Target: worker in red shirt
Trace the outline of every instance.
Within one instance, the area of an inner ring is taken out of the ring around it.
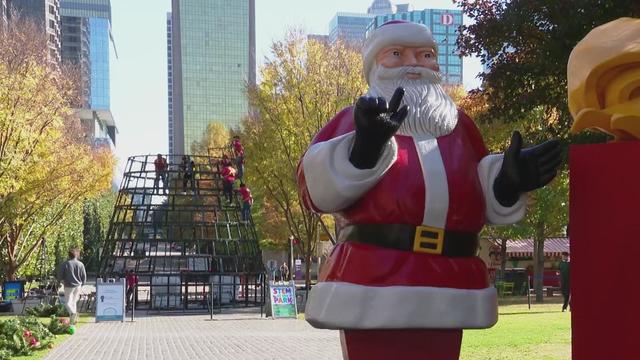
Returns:
[[[130,307],[136,285],[138,284],[138,277],[135,273],[134,270],[129,270],[127,273],[126,277],[127,293],[126,300],[127,298],[127,307]]]
[[[241,217],[242,221],[249,221],[251,212],[251,207],[253,203],[253,198],[250,189],[243,183],[241,182],[239,192],[242,198],[243,205],[241,211]]]
[[[241,143],[239,136],[234,136],[233,138],[232,145],[235,157],[237,158],[241,153],[244,153],[244,149],[242,144]]]
[[[236,171],[230,164],[226,164],[222,169],[221,173],[223,180],[223,193],[229,203],[232,203],[233,195],[233,185],[235,181]]]
[[[154,193],[157,191],[159,194],[159,181],[162,180],[163,186],[163,194],[166,194],[167,190],[167,162],[165,158],[161,154],[157,154],[157,157],[154,162],[155,173],[154,186]]]

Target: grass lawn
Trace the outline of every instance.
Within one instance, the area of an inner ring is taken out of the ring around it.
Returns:
[[[32,355],[28,356],[22,356],[14,357],[11,359],[22,360],[39,360],[44,358],[51,349],[42,349],[44,350],[34,351]],[[81,314],[76,327],[77,328],[87,323],[94,321],[92,316]],[[63,342],[68,338],[74,335],[63,334],[65,335],[56,335],[53,341],[54,348]],[[49,318],[39,318],[43,324],[48,325],[49,323]],[[0,320],[6,320],[16,317],[14,316],[0,316]]]
[[[506,305],[500,306],[498,323],[492,328],[485,330],[464,330],[460,360],[481,360],[541,359],[551,360],[571,358],[571,331],[570,312],[561,312],[561,304],[554,303],[552,304],[532,304],[530,311],[526,304]]]

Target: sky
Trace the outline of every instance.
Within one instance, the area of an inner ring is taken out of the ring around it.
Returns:
[[[134,155],[168,153],[168,135],[166,29],[166,15],[171,7],[171,0],[112,0],[112,31],[117,52],[117,58],[113,48],[110,58],[111,84],[111,109],[118,128],[116,140],[116,154],[119,160],[120,175],[127,158]],[[352,12],[365,13],[373,0],[256,0],[256,52],[258,69],[269,54],[271,42],[283,39],[289,29],[299,28],[308,33],[327,34],[330,21],[337,12]],[[482,69],[478,59],[464,59],[464,84],[467,89],[477,87],[479,83],[474,76]],[[392,3],[410,3],[414,9],[432,8],[451,9],[455,8],[450,0],[392,0]]]

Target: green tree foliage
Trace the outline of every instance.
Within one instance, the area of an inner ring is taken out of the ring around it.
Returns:
[[[108,150],[94,150],[85,140],[85,134],[78,119],[73,116],[71,107],[77,102],[77,85],[75,73],[61,68],[49,59],[49,50],[46,38],[41,36],[40,28],[35,24],[16,17],[0,35],[0,256],[6,278],[14,278],[20,268],[31,261],[34,253],[58,225],[77,205],[110,187],[114,158]]]
[[[316,250],[321,218],[316,214],[304,208],[298,193],[296,174],[298,162],[308,147],[314,135],[342,108],[351,104],[365,91],[366,86],[362,74],[362,63],[360,54],[341,43],[331,45],[311,40],[307,41],[303,35],[291,32],[284,40],[272,43],[272,56],[260,70],[262,82],[249,90],[249,96],[256,113],[244,122],[243,142],[247,156],[246,171],[247,183],[261,201],[257,221],[262,234],[267,238],[288,246],[288,234],[301,240],[297,250],[303,255],[306,265],[307,282],[312,257]]]
[[[117,195],[117,193],[111,191],[107,191],[94,199],[86,200],[83,205],[83,244],[82,259],[88,271],[93,272],[98,271],[101,263],[101,252],[104,246],[107,231]]]
[[[484,88],[473,91],[462,102],[463,107],[474,114],[491,152],[500,152],[507,148],[511,131],[519,129],[530,146],[553,137],[561,139],[566,149],[569,143],[601,141],[606,138],[599,134],[584,134],[569,137],[568,131],[572,121],[567,105],[567,88],[566,65],[573,47],[593,28],[620,17],[640,15],[640,4],[636,1],[561,1],[523,0],[506,2],[495,0],[472,1],[455,0],[475,23],[463,27],[458,44],[463,55],[473,54],[480,57],[487,66],[489,71],[481,75]],[[523,222],[512,227],[490,227],[484,232],[499,238],[532,238],[534,242],[534,285],[537,301],[542,301],[542,276],[544,268],[544,240],[549,237],[564,235],[568,219],[568,172],[565,165],[554,181],[546,187],[529,194],[528,212]]]
[[[543,116],[537,117],[530,122],[533,132],[528,133],[530,138],[535,135],[538,140],[550,135],[560,138],[566,138],[572,121],[567,104],[567,86],[566,67],[570,53],[576,44],[593,28],[621,17],[640,17],[640,3],[636,0],[516,0],[512,1],[492,0],[453,0],[472,21],[470,25],[462,26],[458,44],[462,56],[473,55],[480,57],[483,64],[487,65],[489,71],[481,75],[483,82],[483,91],[487,104],[487,110],[480,118],[481,122],[505,122],[521,120],[528,113],[542,111]]]
[[[210,149],[224,148],[229,146],[230,142],[230,132],[224,124],[217,122],[213,122],[207,125],[207,128],[201,140],[192,144],[191,149],[191,153],[195,155],[201,155],[205,156],[209,155]]]

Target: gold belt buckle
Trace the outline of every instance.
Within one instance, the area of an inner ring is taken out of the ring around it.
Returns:
[[[414,252],[418,252],[438,255],[442,253],[443,249],[444,233],[444,229],[426,226],[417,226],[414,239],[413,250]]]

